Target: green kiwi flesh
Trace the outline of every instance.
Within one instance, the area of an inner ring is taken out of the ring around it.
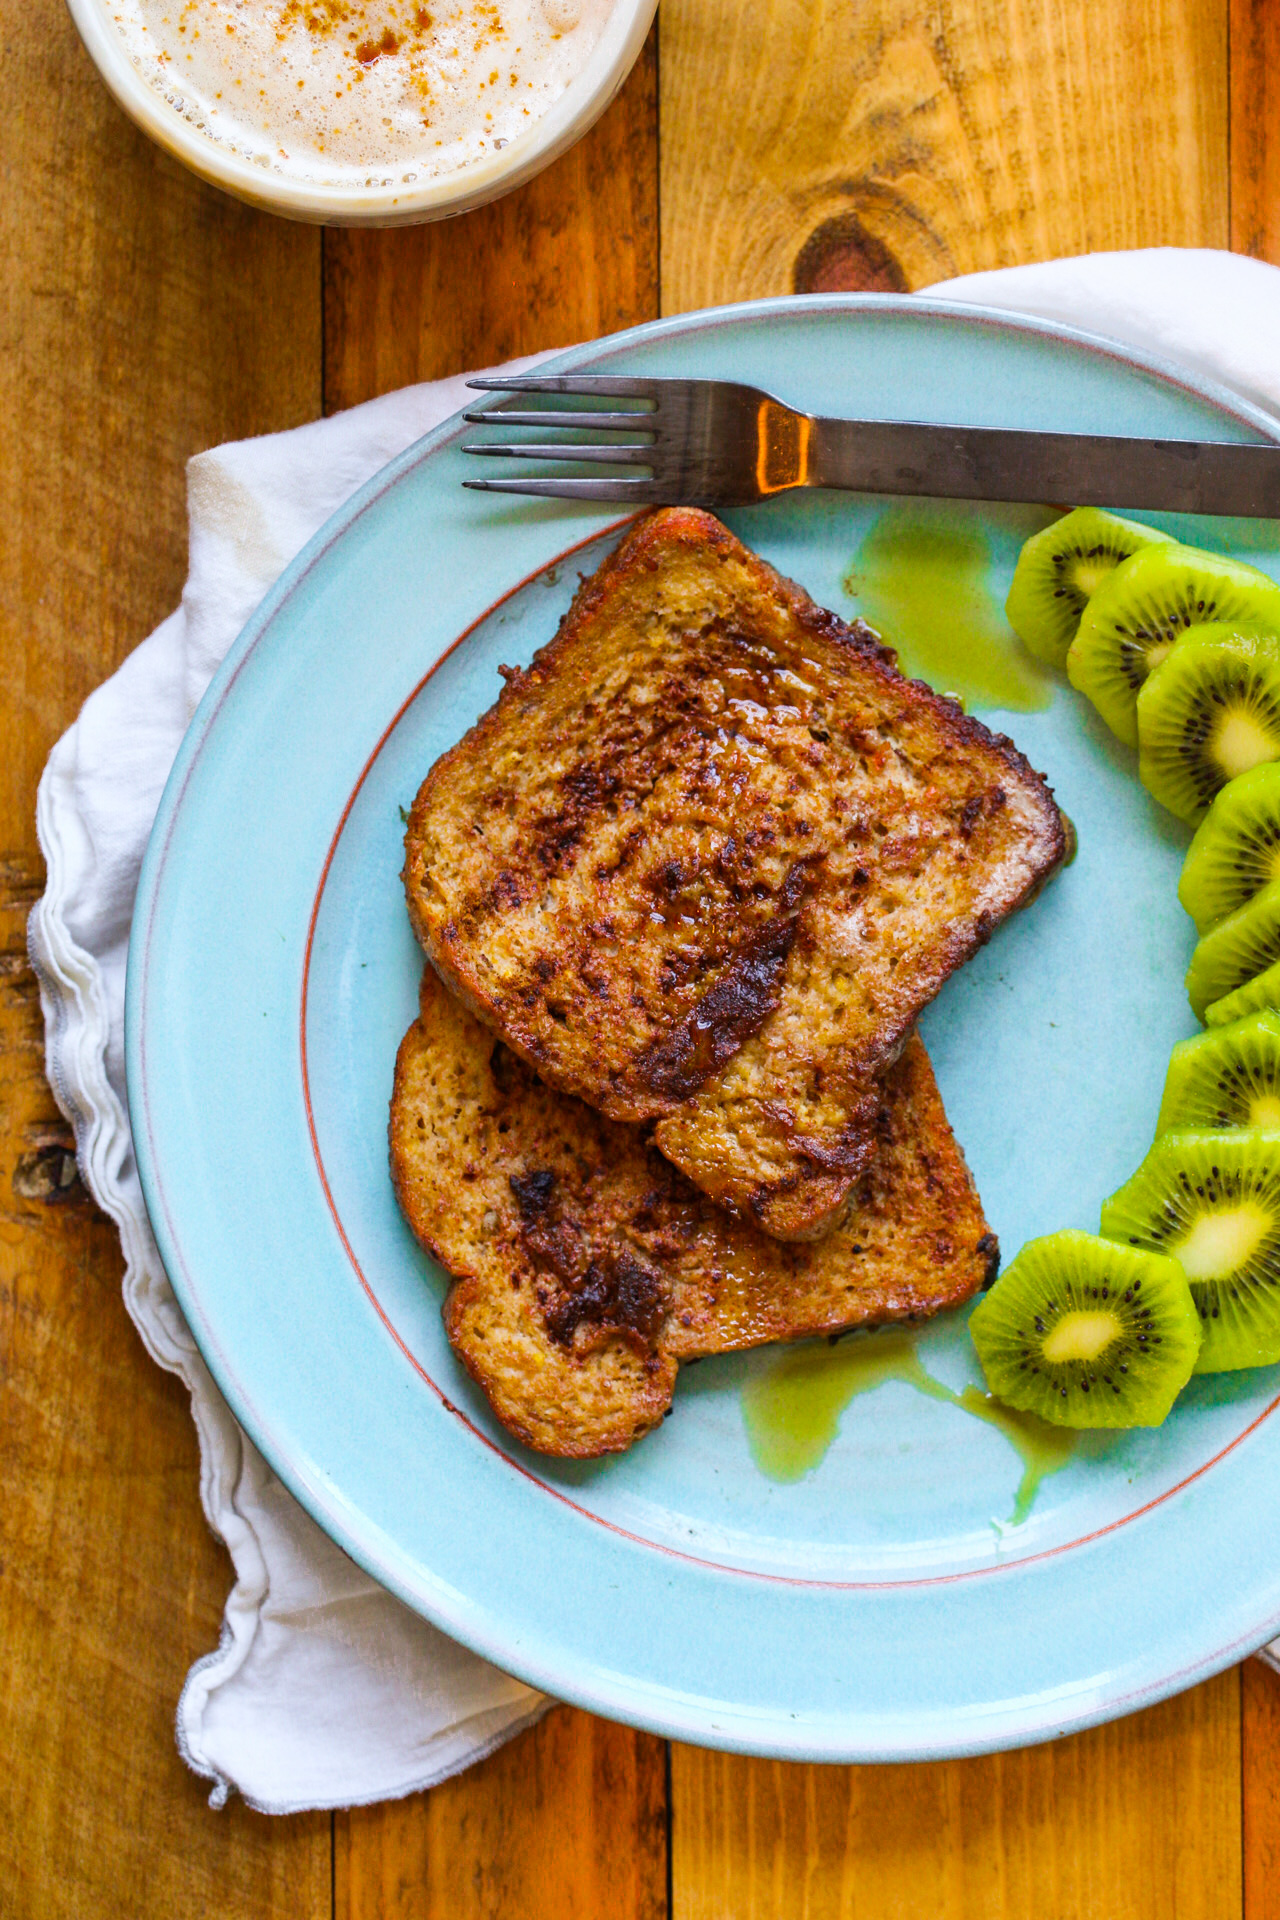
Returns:
[[[1204,1020],[1208,1007],[1280,961],[1280,882],[1271,882],[1242,907],[1215,926],[1198,940],[1186,978],[1187,992],[1196,1015]]]
[[[1223,1131],[1249,1128],[1280,1132],[1280,1012],[1267,1009],[1182,1042],[1173,1049],[1157,1124],[1157,1136],[1169,1131]]]
[[[1161,1253],[1176,1259],[1185,1273],[1202,1323],[1203,1340],[1194,1371],[1220,1372],[1270,1364],[1280,1359],[1280,1131],[1170,1132],[1158,1139],[1131,1180],[1102,1206],[1101,1232],[1134,1248]]]
[[[1159,1426],[1191,1374],[1200,1348],[1200,1325],[1186,1280],[1177,1262],[1074,1230],[1063,1230],[1027,1244],[970,1316],[969,1328],[991,1392],[1007,1404],[1064,1427]]]
[[[1280,962],[1277,962],[1208,1006],[1203,1017],[1207,1026],[1211,1029],[1232,1023],[1256,1011],[1280,1007]]]
[[[1280,637],[1241,634],[1228,624],[1193,626],[1143,684],[1136,701],[1140,778],[1150,793],[1178,817],[1194,825],[1203,818],[1215,797],[1231,782],[1259,766],[1280,760]]]
[[[1280,634],[1280,586],[1256,569],[1226,557],[1174,544],[1147,546],[1116,566],[1088,602],[1066,659],[1070,683],[1088,696],[1114,732],[1130,745],[1138,744],[1136,700],[1143,683],[1190,626],[1222,621],[1244,632]]]
[[[1247,903],[1264,886],[1280,878],[1280,763],[1267,763],[1239,775],[1220,791],[1195,833],[1183,867],[1178,890],[1179,900],[1201,934]]]
[[[1021,549],[1006,604],[1007,618],[1030,652],[1053,666],[1061,668],[1087,602],[1116,565],[1145,546],[1170,543],[1170,535],[1091,507],[1076,509],[1030,538]]]

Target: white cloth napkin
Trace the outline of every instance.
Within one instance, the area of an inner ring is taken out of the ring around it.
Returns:
[[[180,606],[94,695],[52,753],[39,790],[37,820],[48,885],[30,920],[30,949],[42,988],[49,1081],[75,1131],[82,1180],[119,1227],[126,1261],[124,1299],[150,1354],[187,1381],[200,1440],[204,1511],[231,1553],[235,1574],[220,1645],[192,1668],[177,1710],[178,1746],[190,1766],[213,1781],[212,1803],[221,1805],[232,1786],[265,1812],[365,1803],[425,1788],[477,1759],[544,1710],[546,1700],[434,1631],[364,1575],[295,1504],[242,1433],[209,1377],[178,1310],[148,1229],[123,1101],[123,1000],[128,931],[139,866],[165,778],[202,692],[238,631],[288,561],[331,513],[387,460],[465,403],[462,378],[406,390],[293,432],[220,447],[189,464],[190,573]],[[964,277],[929,290],[947,297],[1039,314],[1158,351],[1280,413],[1280,270],[1227,253],[1158,250],[1093,256]]]

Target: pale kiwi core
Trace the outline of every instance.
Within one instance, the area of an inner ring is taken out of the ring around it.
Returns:
[[[115,0],[110,10],[136,69],[184,119],[216,144],[275,174],[311,184],[388,186],[424,183],[500,151],[532,126],[567,89],[595,47],[614,0]]]
[[[1109,556],[1100,560],[1091,560],[1083,557],[1076,559],[1070,569],[1069,582],[1087,602],[1113,569],[1115,561]]]
[[[1212,750],[1216,762],[1228,779],[1233,779],[1259,765],[1274,760],[1280,747],[1273,733],[1252,714],[1237,708],[1228,709],[1215,731]]]
[[[1246,1264],[1267,1237],[1274,1224],[1270,1215],[1255,1204],[1243,1204],[1206,1213],[1196,1218],[1188,1234],[1169,1250],[1181,1264],[1188,1279],[1193,1281],[1214,1279],[1236,1272]]]
[[[1042,1351],[1044,1358],[1055,1365],[1070,1361],[1091,1361],[1101,1355],[1111,1343],[1123,1334],[1123,1326],[1115,1314],[1104,1311],[1075,1310],[1064,1314],[1043,1342]]]

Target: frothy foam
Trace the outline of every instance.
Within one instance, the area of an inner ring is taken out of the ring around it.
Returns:
[[[545,113],[581,70],[600,36],[612,0],[387,0],[119,0],[112,14],[138,70],[187,121],[216,143],[271,171],[311,184],[389,186],[425,183],[503,149]]]

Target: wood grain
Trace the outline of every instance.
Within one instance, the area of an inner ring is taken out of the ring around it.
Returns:
[[[1244,1891],[1244,1920],[1273,1920],[1280,1911],[1280,1675],[1257,1659],[1248,1661],[1242,1667],[1242,1768]]]
[[[1280,265],[1280,7],[1275,0],[1230,0],[1230,68],[1231,248]]]
[[[1235,1671],[1146,1713],[1048,1746],[980,1759],[912,1767],[796,1767],[672,1749],[674,1920],[916,1920],[1171,1920],[1221,1920],[1240,1912],[1239,1679]]]
[[[231,436],[297,423],[319,410],[319,236],[248,213],[194,182],[141,139],[105,95],[58,0],[38,0],[6,18],[6,111],[0,122],[0,404],[9,427],[0,475],[0,686],[0,1339],[0,1482],[5,1486],[0,1611],[0,1911],[32,1920],[54,1915],[317,1917],[328,1912],[332,1845],[326,1816],[275,1825],[240,1809],[215,1817],[173,1746],[173,1709],[188,1662],[215,1644],[230,1568],[199,1513],[195,1440],[183,1392],[147,1358],[121,1304],[118,1242],[77,1181],[69,1136],[45,1086],[36,985],[25,960],[25,916],[42,883],[32,821],[35,784],[49,746],[93,687],[174,603],[185,571],[184,459],[197,448]]]
[[[581,143],[524,188],[497,203],[452,221],[415,228],[325,233],[325,407],[330,412],[399,386],[491,364],[544,348],[570,345],[656,316],[658,298],[656,28],[619,97]]]
[[[1226,0],[865,0],[853,9],[844,0],[663,0],[661,106],[663,311],[830,285],[919,286],[948,275],[1094,249],[1163,244],[1228,244],[1227,154],[1228,120]]]
[[[490,1759],[425,1796],[335,1817],[335,1920],[568,1920],[569,1916],[606,1920],[661,1920],[666,1913],[666,1847],[664,1749],[658,1739],[561,1707]]]

